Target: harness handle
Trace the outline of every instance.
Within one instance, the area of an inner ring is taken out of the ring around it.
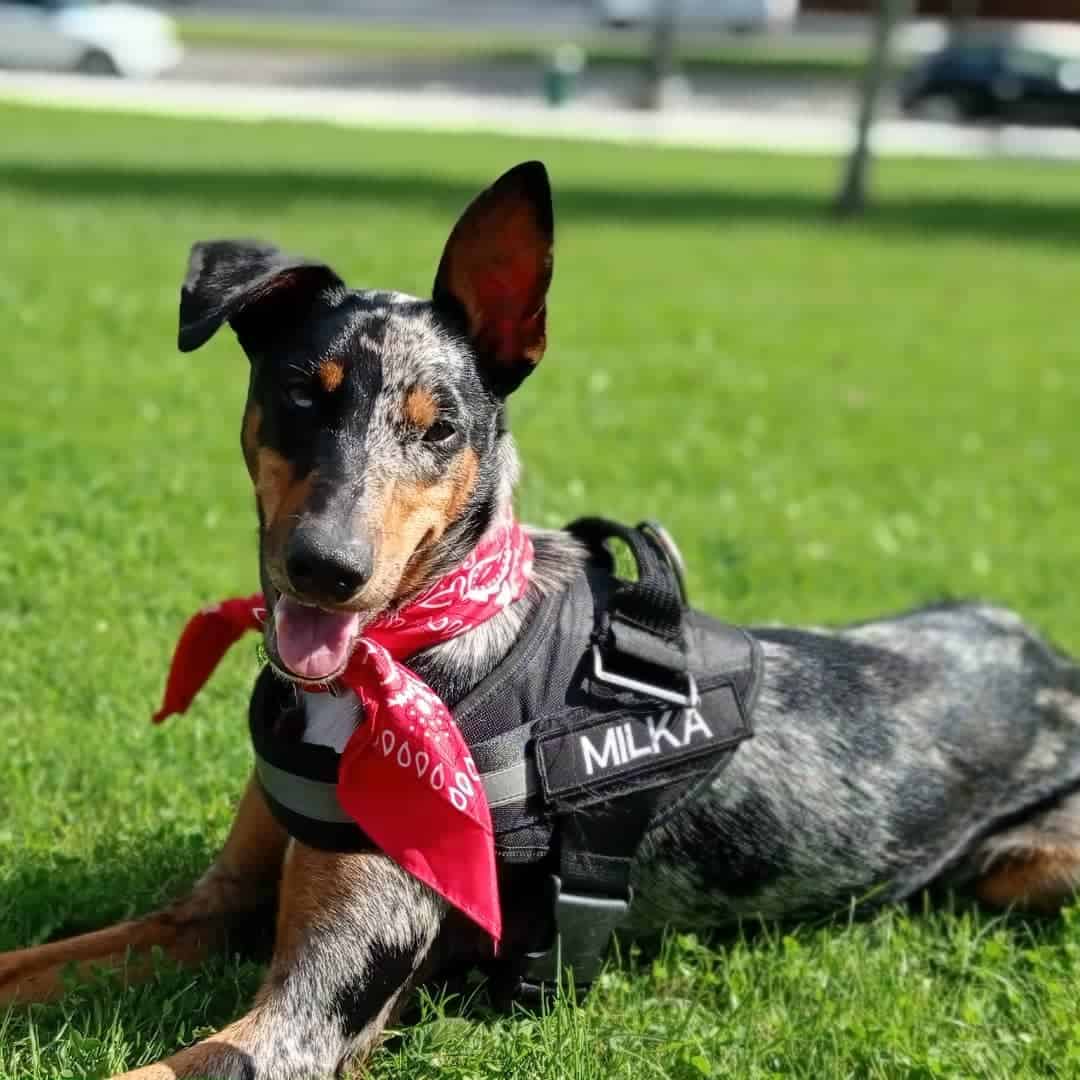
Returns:
[[[666,532],[650,521],[633,528],[604,518],[590,517],[576,520],[567,527],[612,574],[613,585],[606,608],[598,613],[592,642],[608,655],[608,668],[619,667],[618,657],[625,658],[637,676],[641,671],[640,665],[659,670],[684,677],[688,669],[686,644],[684,637],[685,590],[680,556]],[[637,580],[631,581],[615,575],[615,559],[607,544],[613,538],[623,541],[636,563]]]

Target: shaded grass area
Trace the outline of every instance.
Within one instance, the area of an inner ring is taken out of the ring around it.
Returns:
[[[664,520],[685,549],[696,603],[734,620],[823,622],[855,619],[948,595],[984,594],[1017,606],[1062,644],[1080,653],[1078,415],[1080,388],[1071,315],[1080,283],[1077,169],[1029,164],[884,163],[876,210],[862,223],[837,226],[824,210],[838,173],[835,162],[560,143],[122,117],[0,108],[0,284],[7,376],[0,414],[5,509],[0,535],[0,949],[24,945],[151,908],[199,875],[221,841],[249,766],[243,715],[255,648],[238,647],[190,714],[156,730],[148,724],[177,629],[197,605],[256,586],[252,502],[237,445],[245,363],[226,334],[192,357],[175,352],[177,292],[192,240],[254,234],[327,259],[352,282],[426,292],[452,219],[476,188],[520,158],[542,155],[555,178],[559,227],[549,355],[511,407],[526,466],[520,505],[525,519],[555,525],[586,512]],[[730,939],[669,938],[659,953],[628,951],[581,1009],[561,1006],[548,1018],[497,1020],[459,999],[437,1001],[376,1060],[377,1077],[1035,1077],[1080,1075],[1078,927],[944,910],[932,916],[896,909],[867,922],[796,928],[748,927]],[[226,958],[196,974],[167,971],[138,989],[105,978],[54,1006],[0,1012],[0,1079],[95,1077],[153,1058],[231,1019],[257,985],[258,967]]]
[[[597,28],[566,35],[506,30],[471,30],[316,21],[254,20],[184,15],[177,20],[183,42],[198,47],[232,47],[315,52],[413,62],[461,62],[531,66],[546,60],[558,46],[572,40],[585,50],[590,66],[605,68],[640,67],[649,48],[647,34],[636,30],[613,31]],[[846,43],[835,45],[798,43],[764,36],[734,37],[697,29],[684,33],[679,46],[680,63],[692,74],[721,74],[725,73],[848,78],[865,63],[865,51]]]

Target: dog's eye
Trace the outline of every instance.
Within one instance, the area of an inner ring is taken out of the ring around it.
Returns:
[[[431,443],[439,443],[444,442],[450,438],[456,433],[456,429],[448,422],[444,420],[437,420],[426,430],[423,436],[423,441]]]
[[[286,385],[285,390],[285,396],[290,405],[299,409],[307,409],[312,407],[314,401],[310,384],[306,381],[297,380]]]

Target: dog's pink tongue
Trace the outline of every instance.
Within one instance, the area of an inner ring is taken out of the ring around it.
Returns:
[[[359,614],[353,613],[329,612],[301,604],[288,597],[281,596],[275,606],[274,617],[277,652],[282,663],[296,676],[312,681],[320,681],[338,673],[345,663],[358,632]]]

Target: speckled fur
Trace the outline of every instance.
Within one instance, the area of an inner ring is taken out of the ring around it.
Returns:
[[[1080,805],[1073,795],[1080,783],[1080,671],[1011,612],[979,603],[934,607],[837,631],[756,630],[765,652],[764,682],[754,720],[756,732],[705,797],[650,838],[639,860],[639,925],[665,921],[717,926],[742,918],[806,918],[841,910],[854,900],[868,906],[903,899],[933,884],[968,885],[998,857],[1010,851],[1037,851],[1064,836],[1075,848],[1080,837]]]

